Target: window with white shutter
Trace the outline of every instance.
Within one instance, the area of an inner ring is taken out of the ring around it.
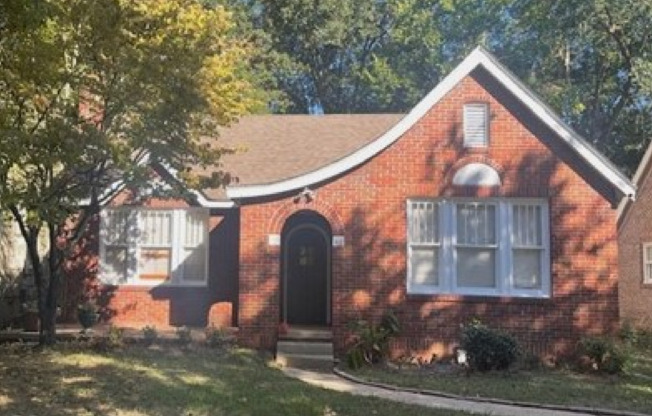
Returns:
[[[168,280],[171,276],[173,211],[167,210],[144,210],[140,212],[140,223],[139,262],[139,278],[145,280]]]
[[[207,212],[203,211],[190,211],[185,214],[184,242],[181,262],[183,269],[183,280],[190,282],[200,282],[205,280],[207,272],[206,268],[207,264],[207,248],[206,244],[207,236]]]
[[[488,105],[484,103],[474,103],[464,105],[463,123],[464,137],[464,147],[486,147],[488,144],[488,119]]]
[[[102,281],[109,284],[126,284],[149,285],[162,284],[200,285],[207,283],[208,269],[208,210],[192,208],[184,209],[150,209],[126,207],[104,209],[101,214],[100,237],[100,267]]]
[[[128,277],[129,225],[129,211],[125,210],[106,210],[101,217],[101,225],[100,240],[103,247],[103,252],[101,268],[101,272],[104,277],[106,282],[111,283],[125,282]]]

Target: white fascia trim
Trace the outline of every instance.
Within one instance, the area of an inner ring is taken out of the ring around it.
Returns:
[[[482,61],[482,55],[477,48],[441,82],[417,104],[414,108],[395,125],[378,138],[351,154],[331,164],[306,174],[282,181],[268,184],[233,187],[226,187],[227,197],[234,199],[272,195],[306,187],[331,178],[358,166],[376,155],[396,141],[415,124],[438,102],[474,68]]]
[[[481,64],[512,93],[529,108],[547,125],[591,165],[595,167],[599,173],[626,196],[632,199],[635,195],[636,189],[626,176],[608,162],[588,143],[562,120],[545,104],[535,96],[532,92],[486,51],[478,47],[474,52],[479,51],[485,56]]]
[[[232,201],[216,201],[207,199],[202,193],[196,190],[185,189],[189,192],[195,197],[200,206],[207,208],[233,208],[236,204]],[[171,175],[172,178],[177,178],[178,171],[172,167],[164,163],[159,162],[160,166]]]
[[[646,170],[647,166],[652,162],[652,141],[648,146],[644,155],[640,162],[634,175],[632,181],[635,186],[640,188],[644,179],[643,175]],[[617,215],[619,222],[624,214],[626,209],[636,198],[624,198],[621,202],[618,207]]]
[[[207,208],[232,208],[237,205],[232,201],[216,201],[207,199],[201,192],[194,190],[189,191],[194,195],[197,201],[202,207]]]
[[[388,131],[372,142],[353,153],[331,164],[304,175],[273,183],[267,184],[232,187],[227,187],[226,192],[229,199],[249,198],[276,194],[302,188],[332,178],[365,162],[392,144],[419,120],[466,76],[479,65],[483,66],[564,140],[582,157],[597,169],[605,178],[625,195],[634,196],[635,189],[625,176],[599,156],[578,134],[574,132],[545,105],[539,100],[505,68],[500,64],[483,47],[478,47],[470,54],[402,119]]]
[[[632,181],[636,186],[640,185],[641,179],[642,181],[642,176],[646,168],[652,160],[652,141],[648,147],[633,177]]]

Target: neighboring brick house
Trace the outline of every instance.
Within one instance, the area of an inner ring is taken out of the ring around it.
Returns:
[[[224,189],[205,189],[189,202],[150,200],[147,207],[133,208],[117,200],[102,213],[98,262],[93,250],[79,253],[87,278],[97,276],[111,319],[121,324],[187,325],[230,324],[239,328],[240,341],[252,347],[274,348],[280,323],[332,327],[336,350],[342,351],[347,338],[349,322],[360,317],[378,319],[385,311],[394,310],[404,329],[394,344],[394,351],[426,355],[450,352],[459,337],[460,325],[475,318],[509,330],[534,352],[552,353],[564,350],[585,334],[610,333],[619,325],[615,205],[635,192],[631,182],[558,118],[488,53],[478,48],[407,114],[351,115],[276,115],[247,117],[219,134],[222,141],[244,146],[248,151],[225,157],[223,166],[239,180]]]
[[[652,142],[648,148],[634,176],[633,181],[637,188],[636,200],[624,199],[619,208],[618,226],[619,256],[619,298],[621,319],[637,327],[652,329]]]

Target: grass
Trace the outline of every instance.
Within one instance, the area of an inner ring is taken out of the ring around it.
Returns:
[[[228,352],[197,348],[186,352],[174,347],[147,347],[133,346],[120,350],[104,353],[59,346],[54,349],[41,351],[22,348],[0,347],[0,415],[108,415],[117,416],[172,415],[176,416],[231,415],[317,415],[321,416],[368,415],[380,416],[398,415],[461,416],[463,413],[405,405],[373,398],[361,397],[319,389],[286,377],[278,370],[267,366],[264,360],[254,353],[240,350]]]
[[[634,348],[632,352],[632,364],[625,374],[618,376],[583,374],[561,369],[545,369],[526,371],[495,372],[483,374],[477,373],[468,374],[457,372],[442,374],[422,369],[392,369],[385,367],[366,367],[354,372],[347,369],[350,373],[367,380],[408,387],[415,387],[468,396],[494,398],[541,403],[593,407],[648,413],[652,412],[652,349]]]

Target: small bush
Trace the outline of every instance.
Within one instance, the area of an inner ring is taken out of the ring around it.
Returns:
[[[347,362],[350,368],[356,369],[366,365],[374,364],[386,360],[388,353],[389,341],[400,332],[400,327],[397,318],[392,312],[388,312],[382,317],[381,322],[377,325],[373,325],[367,321],[361,320],[355,321],[349,325],[354,332],[355,341],[347,352]]]
[[[502,331],[490,328],[479,322],[475,322],[463,327],[460,346],[466,353],[467,362],[471,370],[476,370],[482,372],[493,370],[506,370],[516,361],[519,355],[519,349],[516,340],[510,335]]]
[[[648,330],[640,328],[635,327],[631,322],[627,321],[621,327],[619,335],[621,339],[630,345],[640,348],[652,350],[652,330]]]
[[[191,330],[185,326],[181,326],[176,329],[176,334],[178,343],[182,346],[186,346],[190,344],[192,341]]]
[[[157,340],[158,338],[158,332],[155,326],[150,326],[148,325],[142,328],[143,338],[145,344],[149,346],[154,344]]]
[[[124,330],[113,325],[110,325],[104,337],[100,337],[95,343],[96,348],[102,351],[106,351],[121,348],[124,346]]]
[[[610,374],[617,374],[623,372],[629,360],[629,355],[625,349],[619,347],[610,339],[598,337],[588,337],[583,339],[578,343],[578,348],[580,355],[588,358],[594,370],[600,371]]]
[[[220,328],[213,326],[209,326],[205,331],[206,344],[212,348],[223,348],[232,346],[233,342],[233,338],[224,328]]]

